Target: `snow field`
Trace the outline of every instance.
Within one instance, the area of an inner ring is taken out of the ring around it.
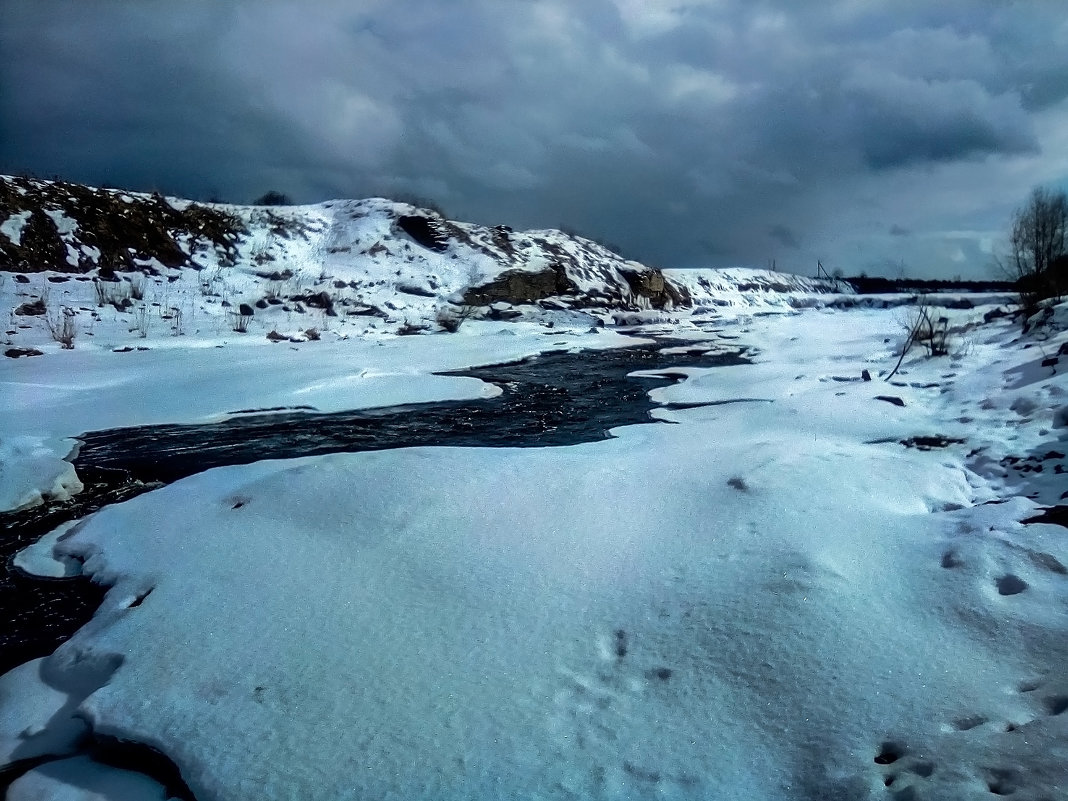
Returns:
[[[897,386],[859,377],[891,368],[902,335],[892,311],[811,312],[739,319],[724,330],[759,350],[752,365],[696,371],[683,383],[653,391],[661,403],[711,404],[657,412],[675,425],[627,427],[605,442],[546,449],[421,448],[260,463],[206,472],[99,512],[61,538],[55,549],[113,588],[97,617],[46,661],[50,687],[76,682],[85,696],[79,707],[95,731],[152,744],[174,760],[199,798],[534,798],[906,799],[1059,798],[1068,786],[1068,681],[1064,676],[1068,547],[1058,526],[1019,523],[1037,512],[1030,488],[1047,497],[1058,484],[1052,467],[1039,474],[1003,466],[1004,455],[1046,452],[1064,434],[1052,425],[1067,385],[1055,370],[1041,370],[1007,321],[962,332],[973,341],[949,359],[908,358]],[[944,448],[904,447],[900,441],[937,435],[967,440]],[[1054,350],[1066,336],[1056,332],[1040,347]]]

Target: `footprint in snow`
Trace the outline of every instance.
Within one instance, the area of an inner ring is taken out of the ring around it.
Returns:
[[[1028,589],[1029,585],[1024,580],[1012,573],[1008,573],[999,577],[996,581],[996,585],[998,593],[1003,596],[1007,596],[1018,595]]]

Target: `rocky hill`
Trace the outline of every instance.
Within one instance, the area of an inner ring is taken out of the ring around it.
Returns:
[[[278,307],[403,320],[412,328],[429,330],[446,315],[521,316],[532,309],[580,310],[604,315],[752,303],[799,304],[820,293],[851,291],[845,287],[786,274],[757,270],[660,270],[624,258],[592,240],[554,230],[514,231],[505,225],[491,227],[450,220],[433,210],[380,198],[330,201],[315,205],[274,207],[210,204],[63,182],[0,176],[0,272],[57,274],[48,281],[70,276],[96,283],[98,299],[113,301],[111,289],[98,284],[128,280],[141,274],[173,282],[188,269],[198,272],[206,295],[218,294],[221,303],[262,318]]]

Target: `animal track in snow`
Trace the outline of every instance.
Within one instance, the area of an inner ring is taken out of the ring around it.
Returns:
[[[1018,773],[1015,769],[991,768],[987,770],[987,785],[990,792],[995,795],[1007,796],[1013,794],[1019,789],[1018,778]]]
[[[1028,589],[1029,585],[1024,580],[1012,573],[1008,573],[999,577],[996,581],[996,586],[999,594],[1003,596],[1017,595]]]
[[[1049,716],[1058,716],[1068,711],[1068,696],[1058,695],[1047,697],[1044,701],[1045,710]]]
[[[956,551],[950,550],[943,553],[941,560],[941,567],[945,569],[953,569],[962,566],[964,563],[959,556]]]
[[[957,731],[969,731],[982,725],[988,722],[988,718],[982,715],[971,715],[959,718],[954,720],[952,726]]]
[[[906,749],[904,745],[893,741],[887,741],[882,744],[878,753],[874,758],[875,763],[881,765],[888,765],[893,764],[902,758],[906,754]]]

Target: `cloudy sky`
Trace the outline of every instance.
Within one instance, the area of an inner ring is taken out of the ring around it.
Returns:
[[[453,218],[523,227],[568,227],[617,246],[628,255],[659,266],[767,265],[808,274],[820,258],[831,271],[937,276],[988,276],[1010,215],[1035,185],[1068,186],[1068,17],[1063,0],[569,0],[352,0],[348,2],[3,0],[0,4],[0,170],[246,203],[272,188],[304,203],[336,197],[415,196],[433,199]]]

